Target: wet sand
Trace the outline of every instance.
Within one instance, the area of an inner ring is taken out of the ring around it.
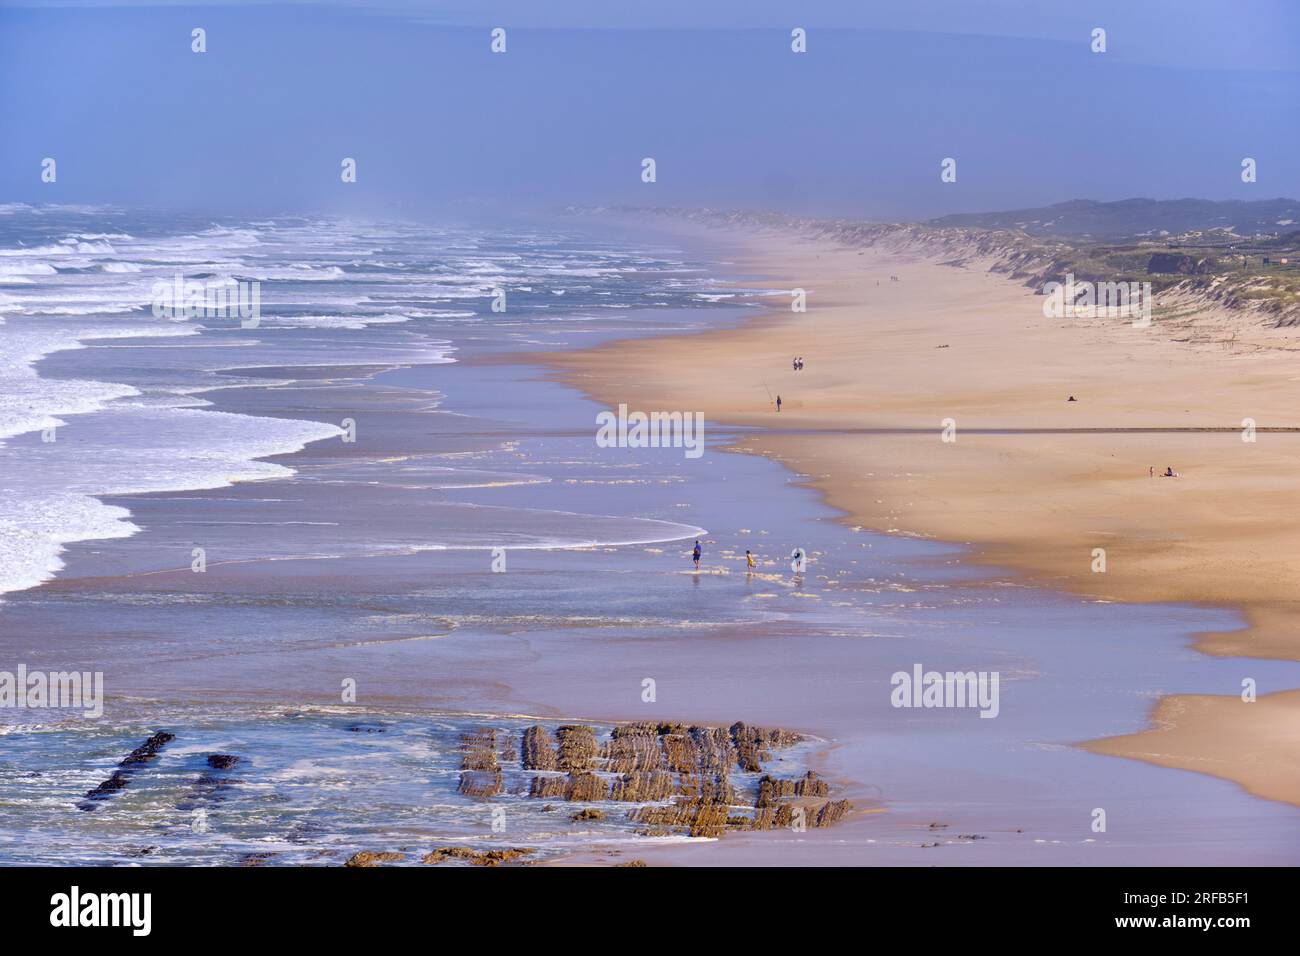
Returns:
[[[1048,319],[1031,291],[972,262],[957,266],[886,250],[847,248],[784,234],[726,234],[743,269],[778,278],[769,313],[739,328],[665,339],[622,342],[554,359],[563,379],[611,406],[702,411],[710,421],[763,429],[736,442],[738,450],[770,456],[800,474],[852,523],[873,530],[971,544],[975,562],[1022,571],[1032,583],[1108,601],[1201,603],[1241,610],[1247,625],[1198,633],[1197,648],[1226,658],[1300,659],[1296,627],[1300,586],[1300,533],[1291,476],[1300,436],[1292,431],[1300,386],[1293,361],[1300,334],[1251,326],[1241,316],[1174,303],[1157,307],[1152,328],[1138,329],[1122,319]],[[1201,771],[1215,754],[1215,773],[1274,799],[1300,804],[1300,782],[1287,760],[1291,738],[1275,728],[1297,722],[1300,700],[1287,694],[1262,707],[1231,694],[1198,697],[1196,713],[1214,715],[1184,727],[1177,752],[1150,757],[1159,747],[1139,733],[1108,744],[1105,752]],[[808,312],[792,313],[788,289],[807,289]],[[1170,703],[1159,715],[1181,728],[1188,712]],[[940,440],[945,419],[955,422],[956,441]],[[1245,418],[1257,425],[1254,441],[1242,441]],[[1259,667],[1238,659],[1241,680]],[[1170,465],[1180,478],[1149,477]],[[1151,673],[1149,687],[1159,692],[1163,675]],[[805,370],[792,371],[793,356],[804,356]],[[771,399],[784,398],[779,417]]]

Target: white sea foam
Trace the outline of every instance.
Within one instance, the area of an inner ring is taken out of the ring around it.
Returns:
[[[254,265],[249,265],[241,268],[239,277],[261,281],[291,281],[295,282],[312,281],[334,281],[346,277],[344,271],[336,266],[320,269],[300,264],[295,264],[288,268],[272,268]]]
[[[186,330],[154,323],[151,331],[90,324],[75,326],[11,321],[0,327],[0,440],[29,432],[38,431],[64,424],[60,416],[77,415],[95,411],[114,399],[137,394],[137,390],[129,385],[74,379],[41,379],[32,366],[42,358],[57,351],[80,348],[82,339],[119,337],[146,334],[185,334]]]
[[[18,261],[20,262],[0,262],[0,277],[43,275],[54,275],[58,273],[54,266],[43,262]]]
[[[0,207],[0,212],[39,228],[24,242],[0,239],[0,525],[0,593],[35,586],[58,572],[69,543],[124,537],[137,531],[127,508],[101,501],[101,496],[220,487],[229,483],[288,476],[288,468],[262,460],[341,433],[333,424],[213,412],[196,392],[289,382],[293,376],[223,375],[216,386],[210,376],[220,370],[343,365],[391,366],[451,362],[451,343],[431,340],[420,327],[439,320],[496,321],[479,313],[498,285],[532,298],[525,309],[551,309],[546,322],[591,322],[589,292],[636,269],[603,251],[555,249],[528,237],[492,240],[413,227],[358,227],[305,220],[197,228],[162,236],[151,223],[122,230],[108,214],[57,230],[58,212],[36,207]],[[153,284],[179,274],[194,279],[229,276],[263,282],[261,326],[247,332],[209,321],[152,317]],[[653,520],[627,524],[608,517],[553,514],[560,527],[537,523],[536,533],[516,535],[517,546],[528,548],[592,546],[672,540],[700,533],[694,526]],[[73,377],[39,377],[41,359],[72,348],[87,351],[52,362]],[[140,337],[191,336],[202,330],[206,336],[195,343],[140,342]],[[111,380],[118,367],[128,367],[138,388]],[[526,253],[491,250],[505,241],[516,242]],[[485,512],[461,515],[472,531]],[[51,427],[57,440],[44,442],[37,432]],[[410,322],[412,329],[365,329]],[[564,309],[575,298],[588,314]]]
[[[262,317],[260,326],[265,328],[288,327],[297,327],[327,329],[362,329],[371,325],[404,323],[410,320],[409,316],[394,314],[379,314],[373,315],[271,315]]]
[[[125,508],[105,504],[94,496],[215,488],[236,482],[288,477],[292,469],[258,459],[297,451],[310,442],[343,434],[338,426],[315,422],[264,418],[189,408],[114,404],[103,408],[92,418],[60,430],[67,433],[50,444],[32,439],[0,446],[0,472],[11,477],[0,490],[0,593],[33,587],[50,578],[63,567],[61,555],[68,542],[127,537],[139,530]]]
[[[0,492],[0,594],[41,584],[62,568],[62,551],[71,542],[124,537],[137,531],[126,508],[104,504],[94,496],[155,491],[212,488],[234,482],[287,476],[290,469],[256,459],[293,452],[316,440],[342,434],[336,425],[202,411],[188,407],[199,402],[142,394],[128,384],[77,378],[42,378],[34,368],[43,358],[96,340],[191,335],[199,329],[187,323],[155,320],[147,309],[153,281],[183,269],[190,273],[230,262],[231,254],[260,244],[256,231],[217,228],[203,234],[140,242],[127,233],[72,234],[55,242],[0,248],[0,278],[21,281],[20,287],[0,295],[0,473],[6,477]],[[264,269],[297,280],[338,278],[341,269]],[[369,319],[344,317],[346,328],[362,328]],[[402,316],[378,316],[373,321],[404,321]]]

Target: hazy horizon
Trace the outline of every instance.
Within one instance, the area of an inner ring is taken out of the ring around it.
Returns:
[[[1269,199],[1300,194],[1296,55],[1300,9],[1280,2],[1151,4],[1136,12],[1110,2],[1079,11],[1038,10],[1019,0],[980,5],[936,1],[864,12],[847,3],[826,3],[812,11],[726,2],[701,12],[677,2],[634,13],[573,1],[543,15],[518,2],[471,10],[440,2],[388,3],[377,9],[344,3],[194,6],[86,3],[37,7],[0,0],[1,200],[167,207],[231,213],[337,212],[412,215],[447,211],[528,214],[576,203],[763,208],[798,214],[904,220],[1041,206],[1074,199]],[[491,25],[508,31],[505,54],[489,51]],[[792,53],[790,28],[807,29],[807,53]],[[357,160],[357,183],[339,181],[344,157]],[[940,182],[940,162],[957,159],[957,182]],[[1090,50],[1092,27],[1106,28],[1107,52]],[[207,52],[190,52],[193,27],[206,29]],[[644,157],[656,159],[657,182],[640,181]],[[57,160],[57,182],[41,182],[41,162]],[[1257,163],[1257,182],[1240,181],[1245,156]]]

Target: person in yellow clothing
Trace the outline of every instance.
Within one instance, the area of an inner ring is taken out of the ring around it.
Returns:
[[[749,571],[753,571],[756,566],[755,558],[749,550],[746,550],[746,556],[747,566]]]

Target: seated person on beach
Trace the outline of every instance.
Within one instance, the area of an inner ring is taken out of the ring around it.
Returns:
[[[1167,466],[1167,468],[1163,476],[1168,477],[1178,477],[1178,474],[1173,470],[1171,466]]]

